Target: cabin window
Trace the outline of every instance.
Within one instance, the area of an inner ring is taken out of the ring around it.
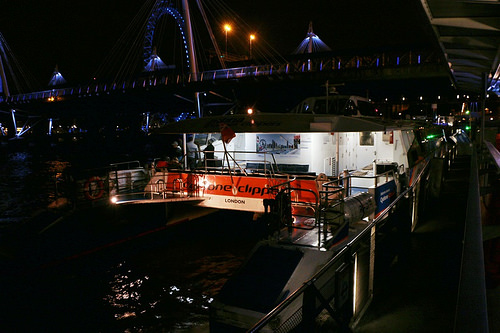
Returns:
[[[354,101],[350,100],[348,100],[345,105],[344,114],[347,115],[357,115],[357,111],[358,111],[357,107]]]
[[[360,146],[373,146],[374,144],[374,133],[372,132],[360,132]]]
[[[359,100],[357,102],[357,107],[362,116],[377,116],[377,114],[374,107],[371,103]]]
[[[303,105],[302,110],[303,113],[312,113],[312,110],[309,104],[310,103],[305,102]]]
[[[314,114],[325,114],[327,113],[326,106],[326,100],[316,100],[314,106]]]
[[[220,140],[221,138],[221,134],[219,133],[213,133],[207,134],[203,133],[200,133],[196,134],[194,142],[195,142],[195,144],[202,146],[207,145],[209,140],[216,141]]]
[[[205,145],[208,139],[208,134],[200,133],[201,134],[196,134],[194,141],[195,144],[200,145]]]

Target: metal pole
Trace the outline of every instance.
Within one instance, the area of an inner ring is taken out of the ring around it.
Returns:
[[[191,74],[193,74],[193,80],[197,82],[197,65],[195,51],[194,41],[191,22],[189,6],[187,0],[183,0],[182,3],[183,7],[186,26],[187,35],[188,49],[190,64]]]
[[[51,118],[49,118],[49,124],[48,131],[48,135],[51,136],[52,132],[53,119]]]
[[[336,146],[335,165],[335,173],[337,173],[332,176],[338,176],[340,173],[339,166],[340,166],[339,162],[340,142],[339,143],[340,138],[340,134],[339,132],[335,132],[334,134],[336,142]]]
[[[228,31],[229,30],[225,29],[225,56],[227,59],[227,53],[228,55],[227,50],[227,37]]]
[[[16,111],[13,108],[11,111],[13,121],[14,129],[15,136],[18,136],[17,127],[16,119],[15,114]]]
[[[188,166],[187,157],[187,144],[186,139],[187,141],[187,137],[186,133],[183,133],[183,139],[182,137],[183,143],[183,160],[184,170],[187,170]]]
[[[188,2],[188,0],[182,0],[183,7],[185,20],[186,24],[187,37],[189,58],[190,58],[190,69],[192,76],[192,81],[198,81],[197,75],[198,71],[193,35],[191,21],[190,12]],[[199,119],[202,115],[202,112],[200,108],[199,93],[195,91],[195,101],[197,112]]]
[[[146,125],[145,132],[148,133],[149,133],[150,119],[150,112],[147,112],[146,115]]]

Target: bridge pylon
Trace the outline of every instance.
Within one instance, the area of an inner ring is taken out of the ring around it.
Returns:
[[[175,8],[170,0],[157,0],[153,7],[146,26],[146,31],[144,41],[144,63],[145,69],[154,70],[154,66],[149,66],[153,58],[157,57],[153,40],[155,29],[160,18],[164,15],[169,15],[174,18],[179,29],[180,30],[186,57],[187,65],[192,75],[193,81],[197,81],[198,71],[194,41],[191,23],[190,10],[188,0],[182,0],[182,10],[184,15],[181,14],[177,8]],[[201,108],[201,104],[199,100],[199,92],[195,92],[196,107],[198,112],[198,116],[201,117],[202,113]]]

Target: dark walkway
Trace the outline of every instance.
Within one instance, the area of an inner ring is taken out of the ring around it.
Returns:
[[[407,260],[395,264],[383,279],[376,280],[373,301],[362,319],[357,324],[353,332],[360,333],[377,332],[453,332],[458,287],[463,235],[470,168],[470,153],[462,151],[445,177],[440,198],[420,212],[420,222],[411,237],[411,249]]]

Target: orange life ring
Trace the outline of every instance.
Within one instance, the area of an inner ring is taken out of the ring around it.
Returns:
[[[84,194],[87,199],[91,200],[95,200],[99,199],[103,196],[104,192],[104,183],[98,176],[94,176],[89,178],[86,182],[84,186]]]

